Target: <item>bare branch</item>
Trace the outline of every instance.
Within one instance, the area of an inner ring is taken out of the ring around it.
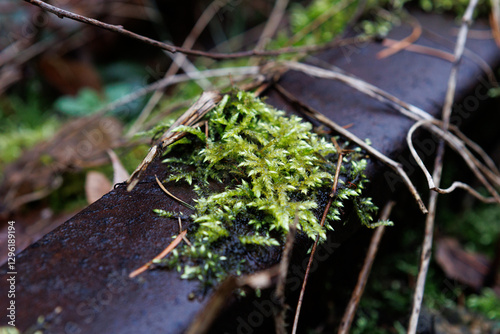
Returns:
[[[288,53],[313,52],[329,49],[334,47],[367,41],[372,39],[372,37],[358,37],[335,41],[321,45],[317,45],[302,47],[297,47],[285,48],[277,50],[265,51],[251,50],[232,53],[215,53],[196,50],[175,46],[152,39],[127,30],[120,26],[108,24],[97,20],[73,13],[51,5],[39,0],[23,0],[56,15],[61,18],[67,17],[76,21],[96,26],[106,30],[112,31],[167,51],[173,53],[181,52],[187,55],[194,56],[205,57],[215,59],[230,59],[257,56],[262,57],[275,56]]]
[[[431,256],[435,217],[437,202],[438,192],[431,191],[429,202],[429,213],[426,218],[425,236],[423,243],[420,261],[420,267],[417,279],[416,289],[414,294],[412,310],[407,332],[408,334],[412,334],[416,333],[419,316],[424,293],[426,278],[429,266]],[[455,60],[449,78],[446,96],[442,114],[443,121],[442,128],[443,131],[448,131],[452,105],[455,95],[458,66],[460,62],[465,47],[465,43],[469,26],[471,22],[474,9],[477,4],[477,0],[470,0],[469,4],[463,17],[461,26],[457,40],[454,54]],[[437,188],[440,184],[442,172],[443,160],[442,162],[445,149],[445,141],[441,138],[438,148],[434,164],[434,169],[432,179]]]

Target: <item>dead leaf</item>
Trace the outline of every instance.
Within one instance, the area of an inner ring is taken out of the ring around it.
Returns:
[[[104,174],[100,172],[94,171],[89,171],[86,176],[85,189],[86,198],[89,205],[101,198],[104,195],[109,192],[112,186],[110,182]]]
[[[60,92],[66,95],[76,95],[81,88],[88,87],[100,92],[102,89],[101,79],[98,73],[90,63],[74,60],[66,59],[56,55],[42,57],[39,62],[39,68],[44,78]]]
[[[478,291],[482,288],[483,284],[484,278],[489,272],[490,260],[485,256],[481,254],[468,252],[464,250],[457,240],[453,238],[446,237],[438,240],[436,250],[436,260],[445,273],[449,278],[454,279]]]
[[[112,162],[113,169],[114,173],[113,180],[113,186],[119,183],[125,182],[129,177],[130,176],[129,174],[122,164],[119,158],[113,150],[109,149],[107,152]]]

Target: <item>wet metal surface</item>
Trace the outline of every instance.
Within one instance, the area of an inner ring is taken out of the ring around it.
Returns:
[[[165,196],[154,180],[154,174],[161,179],[165,177],[161,164],[157,160],[149,169],[145,178],[128,194],[123,186],[115,189],[20,254],[16,260],[16,323],[20,330],[40,327],[51,333],[179,333],[185,330],[207,299],[188,299],[188,294],[197,288],[197,283],[180,280],[177,273],[161,270],[149,271],[131,280],[127,275],[162,251],[179,231],[178,221],[171,219],[158,218],[151,210],[157,208],[189,214],[189,210]],[[404,51],[386,59],[376,60],[375,53],[383,48],[380,44],[373,43],[341,50],[326,52],[318,57],[347,71],[436,116],[443,102],[451,64],[441,59]],[[411,122],[384,105],[338,82],[313,78],[303,74],[290,72],[285,75],[280,83],[297,97],[342,125],[352,124],[350,131],[362,138],[370,138],[375,148],[396,159],[406,146],[404,139]],[[459,73],[458,95],[467,103],[459,121],[465,121],[477,108],[475,104],[485,92],[484,84],[477,84],[484,72],[474,63],[465,58]],[[467,45],[490,65],[496,66],[500,59],[500,53],[492,40],[469,40]],[[423,26],[454,39],[454,20],[435,16],[417,16]],[[374,181],[371,194],[389,193],[390,189],[385,182],[384,170],[378,162],[370,164]],[[173,185],[168,188],[176,196],[192,204],[192,192],[186,187]],[[279,108],[293,110],[278,94],[271,92],[267,101]],[[7,283],[5,279],[0,282],[1,308],[5,310]],[[407,27],[401,27],[390,34],[393,39],[407,36],[411,30]],[[417,43],[438,48],[439,44],[424,36]],[[234,316],[227,321],[229,327],[237,328],[241,323]],[[45,316],[45,322],[36,326],[38,316]],[[2,317],[0,324],[6,324],[8,318]],[[8,272],[5,265],[1,273]]]

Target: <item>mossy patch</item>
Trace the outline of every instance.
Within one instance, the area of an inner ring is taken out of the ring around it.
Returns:
[[[361,197],[366,178],[363,172],[367,163],[360,148],[351,149],[343,158],[338,189],[324,227],[320,227],[319,218],[323,212],[327,196],[333,183],[338,153],[330,138],[314,134],[312,125],[296,116],[289,117],[246,92],[240,92],[224,96],[219,106],[206,116],[207,129],[182,126],[176,130],[190,133],[184,139],[169,147],[164,161],[170,173],[165,182],[186,182],[192,185],[198,196],[188,237],[193,246],[183,245],[174,250],[164,262],[182,272],[182,277],[189,279],[196,278],[209,284],[218,282],[230,274],[240,274],[245,271],[245,254],[265,250],[278,250],[283,247],[290,224],[298,215],[298,230],[311,239],[325,240],[327,229],[333,230],[340,217],[345,201],[351,201],[362,222],[370,227],[373,214],[377,209],[370,199]],[[209,185],[215,183],[223,185],[221,192],[211,193]]]

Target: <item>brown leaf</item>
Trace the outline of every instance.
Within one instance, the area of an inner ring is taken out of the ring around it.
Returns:
[[[437,241],[436,260],[447,276],[460,282],[476,290],[480,290],[482,288],[485,275],[487,275],[489,270],[490,262],[484,255],[465,251],[456,239],[445,237],[447,238],[442,238]]]
[[[111,190],[112,186],[110,182],[104,174],[100,172],[94,171],[89,171],[86,176],[85,189],[86,196],[88,204],[91,204],[99,199]]]
[[[41,57],[39,64],[39,68],[42,74],[47,81],[63,94],[75,95],[82,87],[88,87],[100,92],[102,88],[101,80],[98,73],[91,64],[80,61],[66,59],[55,55]]]
[[[115,185],[119,183],[124,182],[128,179],[130,175],[129,174],[122,164],[119,158],[115,153],[113,150],[109,149],[107,152],[112,162],[113,169],[114,173],[113,180],[113,185]]]

